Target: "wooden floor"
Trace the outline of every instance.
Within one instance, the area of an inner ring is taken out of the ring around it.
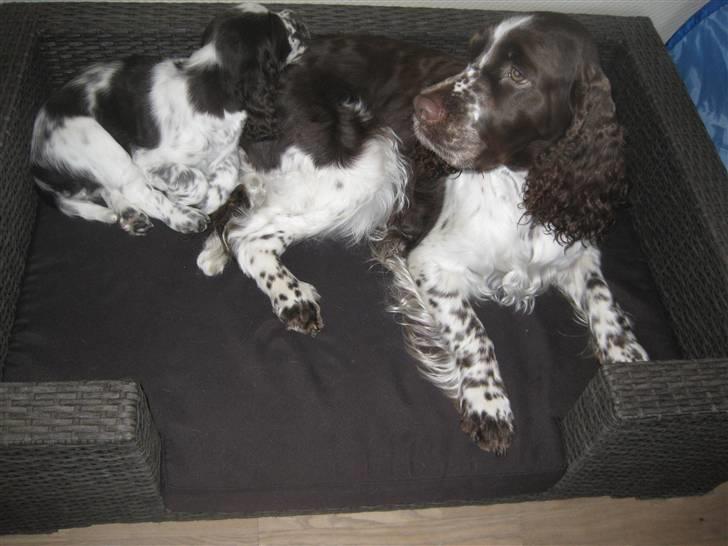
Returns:
[[[38,544],[83,546],[90,545],[251,545],[586,545],[728,545],[728,482],[706,496],[663,500],[647,500],[596,498],[473,507],[370,513],[233,520],[115,525],[100,525],[87,528],[71,529],[48,535],[0,537],[0,546]]]

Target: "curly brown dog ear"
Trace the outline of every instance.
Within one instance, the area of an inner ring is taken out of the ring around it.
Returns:
[[[529,171],[524,198],[524,209],[532,219],[567,244],[579,240],[596,240],[613,219],[613,209],[625,196],[623,151],[624,137],[616,119],[609,81],[600,67],[596,44],[586,29],[576,21],[562,14],[539,13],[531,16],[516,16],[480,31],[470,41],[471,62],[462,73],[425,89],[415,100],[415,130],[421,142],[454,167],[486,172],[503,165],[512,169]]]
[[[526,208],[536,221],[552,229],[558,240],[569,243],[579,240],[596,240],[613,221],[615,207],[625,199],[626,193],[623,131],[617,120],[609,81],[596,61],[582,67],[579,78],[574,84],[571,95],[574,111],[572,123],[562,138],[538,156],[528,175],[524,198]]]
[[[555,12],[512,16],[476,35],[470,43],[472,58],[464,70],[423,90],[414,100],[414,129],[420,143],[460,172],[445,177],[440,194],[415,195],[412,210],[418,211],[428,231],[412,244],[406,257],[384,255],[384,262],[394,274],[392,307],[400,316],[408,348],[421,365],[424,375],[456,401],[462,430],[482,449],[502,454],[509,448],[516,426],[494,346],[470,301],[481,299],[528,312],[533,308],[536,296],[552,287],[564,294],[573,306],[579,320],[590,328],[597,358],[603,362],[627,362],[647,360],[647,353],[637,340],[628,317],[615,302],[601,270],[601,254],[595,242],[613,219],[614,209],[625,196],[624,134],[616,119],[609,81],[600,67],[596,45],[588,30],[575,19]]]

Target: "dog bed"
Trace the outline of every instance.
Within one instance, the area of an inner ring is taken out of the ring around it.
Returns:
[[[0,384],[0,530],[16,532],[103,522],[372,509],[586,495],[668,495],[703,492],[726,479],[727,351],[724,315],[728,294],[725,233],[726,175],[648,19],[581,16],[598,40],[620,118],[628,130],[628,169],[633,188],[629,202],[604,244],[604,271],[617,300],[634,319],[636,333],[654,362],[598,367],[589,354],[587,330],[575,323],[566,300],[551,292],[538,299],[533,315],[522,315],[489,304],[478,309],[496,346],[516,416],[516,440],[502,458],[478,450],[459,429],[456,411],[443,395],[418,375],[413,360],[405,354],[396,318],[385,312],[386,275],[369,261],[368,249],[312,242],[293,248],[283,257],[301,277],[320,289],[325,329],[316,339],[285,331],[253,284],[232,266],[220,278],[206,279],[194,266],[203,236],[182,236],[158,225],[144,238],[130,238],[119,229],[68,218],[36,198],[28,173],[27,154],[32,116],[46,95],[87,63],[133,53],[180,56],[192,50],[206,21],[223,6],[209,4],[3,4],[0,62],[8,79],[0,97],[2,186],[3,374]],[[314,33],[335,32],[344,25],[410,40],[462,54],[470,34],[503,13],[340,6],[292,6]]]

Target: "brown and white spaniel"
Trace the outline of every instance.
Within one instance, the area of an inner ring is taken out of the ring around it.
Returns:
[[[510,18],[475,35],[471,42],[472,60],[462,72],[423,90],[414,100],[414,128],[419,141],[461,172],[447,177],[429,227],[419,234],[410,234],[409,253],[386,252],[398,244],[380,247],[380,257],[395,274],[395,311],[401,315],[410,352],[420,361],[423,373],[458,403],[462,429],[484,450],[502,453],[509,447],[514,430],[513,416],[493,344],[470,304],[474,300],[489,300],[530,312],[536,296],[554,285],[573,303],[577,318],[590,328],[597,356],[602,362],[647,360],[647,354],[635,338],[629,320],[615,302],[602,274],[596,241],[613,219],[614,208],[625,196],[623,133],[617,121],[609,82],[600,66],[596,45],[586,29],[575,20],[562,14],[538,13]],[[422,204],[415,202],[412,212]]]

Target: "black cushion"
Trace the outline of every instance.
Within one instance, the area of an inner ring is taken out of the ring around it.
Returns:
[[[534,314],[526,315],[484,304],[479,312],[494,343],[516,416],[516,437],[508,454],[500,457],[480,451],[461,433],[454,405],[417,373],[413,359],[406,355],[395,318],[384,311],[386,276],[369,262],[367,248],[348,249],[336,243],[306,243],[290,249],[283,258],[297,276],[316,285],[321,294],[325,330],[315,339],[286,331],[273,315],[267,300],[232,263],[222,276],[208,280],[196,269],[195,260],[204,236],[182,236],[159,224],[145,238],[131,238],[118,228],[69,218],[41,203],[3,380],[30,381],[132,378],[142,383],[163,441],[163,491],[168,508],[176,511],[251,514],[475,501],[541,492],[557,481],[566,468],[557,421],[573,403],[598,366],[588,353],[588,333],[574,321],[568,303],[555,292],[539,297]],[[622,306],[635,318],[637,335],[654,358],[678,357],[673,337],[627,216],[623,214],[605,246],[605,272]]]

